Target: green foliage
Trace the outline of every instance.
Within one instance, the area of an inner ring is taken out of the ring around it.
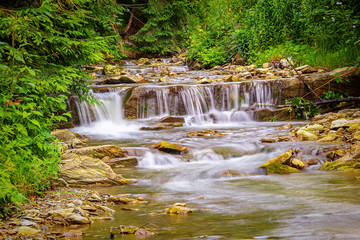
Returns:
[[[132,36],[133,40],[137,41],[137,49],[144,52],[153,53],[160,53],[164,54],[169,52],[178,51],[184,37],[184,20],[187,18],[186,5],[187,0],[148,0],[148,6],[144,11],[145,16],[147,17],[147,21],[143,27],[136,34]]]
[[[317,105],[313,102],[312,101],[308,102],[306,101],[301,97],[295,97],[290,100],[286,99],[285,102],[287,104],[293,104],[295,105],[291,108],[291,112],[293,110],[295,114],[295,118],[298,119],[308,119],[313,117],[318,114],[319,114],[319,110],[317,109]]]
[[[250,63],[261,64],[275,58],[279,59],[283,58],[281,52],[292,58],[295,63],[332,68],[353,65],[359,62],[360,48],[358,41],[360,37],[360,4],[356,1],[343,1],[323,0],[319,1],[307,0],[302,1],[290,0],[253,0],[229,1],[223,0],[213,0],[209,1],[197,1],[193,3],[193,18],[188,24],[188,31],[190,39],[188,46],[189,57],[204,63],[209,67],[230,61],[231,57],[238,53]]]
[[[0,136],[0,219],[5,217],[10,203],[16,204],[31,195],[40,194],[49,187],[51,177],[56,177],[59,170],[60,154],[53,137],[50,133],[54,125],[61,121],[66,121],[70,114],[66,112],[68,95],[76,94],[86,99],[91,99],[87,85],[87,74],[81,71],[81,65],[93,63],[104,60],[106,55],[116,55],[113,46],[117,40],[110,24],[106,19],[110,19],[121,9],[116,6],[110,11],[109,5],[113,6],[113,1],[109,0],[96,1],[88,0],[81,0],[62,3],[58,1],[47,0],[30,4],[24,0],[17,10],[2,9],[0,13],[1,20],[0,25],[0,79]],[[104,15],[103,5],[108,6],[108,14]],[[101,16],[95,16],[98,12]]]

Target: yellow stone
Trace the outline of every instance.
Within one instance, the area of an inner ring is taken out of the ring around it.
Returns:
[[[262,168],[264,168],[269,165],[273,163],[278,163],[282,164],[285,163],[290,160],[293,154],[294,153],[292,149],[289,149],[289,150],[282,154],[281,154],[278,156],[272,159],[260,166]]]

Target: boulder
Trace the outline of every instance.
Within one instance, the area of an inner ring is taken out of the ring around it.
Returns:
[[[313,141],[319,140],[318,139],[318,137],[314,134],[301,129],[297,131],[296,134],[297,136],[301,136],[302,140]]]
[[[102,159],[101,160],[105,162],[107,164],[112,167],[112,168],[121,166],[122,167],[133,167],[137,165],[138,164],[138,160],[137,158],[132,156],[127,156],[129,157],[119,158],[112,158],[106,157]]]
[[[105,80],[100,81],[95,83],[95,85],[113,84],[134,83],[138,83],[137,82],[133,77],[129,76],[114,76],[114,77],[103,79]]]
[[[125,157],[126,151],[122,149],[118,146],[112,145],[103,145],[99,146],[96,146],[86,147],[79,149],[73,149],[67,150],[63,158],[65,158],[68,156],[72,157],[73,154],[77,155],[86,156],[94,158],[98,158],[101,159],[105,157],[115,158],[120,157]]]
[[[146,65],[151,64],[151,61],[147,58],[141,58],[137,61],[137,65]]]
[[[165,142],[167,141],[164,141],[160,142],[151,146],[151,148],[154,148],[164,152],[175,154],[184,154],[188,152],[188,150],[186,146],[171,143]]]
[[[162,118],[158,121],[160,122],[167,123],[176,123],[174,122],[178,123],[177,122],[181,123],[185,123],[185,121],[184,117],[168,116]]]
[[[300,160],[296,159],[291,159],[290,162],[290,166],[295,168],[297,169],[301,169],[305,168],[306,165]]]
[[[265,167],[266,173],[269,174],[287,174],[301,172],[297,169],[283,164],[277,162],[273,162]]]
[[[103,70],[103,74],[106,75],[110,75],[121,74],[119,73],[123,72],[124,68],[116,66],[111,65],[108,65],[104,66]]]
[[[360,123],[360,119],[351,120],[343,118],[339,118],[341,119],[334,120],[331,124],[330,128],[333,129],[343,128],[347,128],[356,123]]]
[[[68,184],[75,185],[101,184],[107,184],[116,185],[127,184],[130,182],[124,178],[120,175],[115,174],[109,165],[98,159],[87,156],[77,155],[74,154],[72,159],[68,159],[61,167],[61,176]]]
[[[316,165],[320,163],[322,161],[320,159],[316,158],[311,158],[313,159],[309,159],[305,160],[305,163],[308,165]]]
[[[277,142],[273,139],[269,138],[263,138],[262,137],[261,142],[272,143]]]
[[[324,127],[322,125],[318,124],[314,124],[314,125],[307,126],[304,130],[308,132],[320,132],[324,131]]]
[[[83,145],[83,142],[77,137],[79,136],[72,132],[67,129],[59,129],[51,132],[52,135],[56,138],[63,142],[69,147],[73,148],[74,147],[79,147]]]
[[[289,150],[282,154],[272,159],[260,166],[262,168],[264,168],[273,163],[285,164],[285,163],[289,162],[293,154],[294,153],[292,149],[289,149]]]
[[[81,216],[80,214],[74,213],[69,213],[71,214],[67,214],[65,218],[66,221],[71,224],[77,224],[81,225],[86,224],[90,224],[91,222],[89,218]]]
[[[318,142],[331,142],[336,140],[338,136],[336,133],[330,133],[318,140]]]
[[[29,227],[23,226],[21,227],[19,227],[17,233],[18,235],[23,236],[32,235],[40,233],[41,231],[37,229]]]
[[[185,203],[175,203],[169,208],[164,209],[164,212],[170,214],[179,214],[179,215],[191,213],[193,212],[193,210],[189,208],[187,208]]]
[[[48,215],[52,217],[60,217],[64,218],[67,215],[74,212],[75,209],[73,208],[65,208],[67,209],[62,209],[52,210],[48,211]]]

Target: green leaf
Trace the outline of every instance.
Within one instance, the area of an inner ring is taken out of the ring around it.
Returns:
[[[26,112],[24,110],[23,115],[24,120],[25,119],[29,117],[28,116],[32,115],[30,114],[32,113]]]
[[[41,127],[39,123],[36,119],[30,119],[30,122],[37,126],[41,129]]]

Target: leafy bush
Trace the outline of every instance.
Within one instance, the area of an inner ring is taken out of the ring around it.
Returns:
[[[49,0],[38,3],[31,1],[21,1],[20,9],[2,9],[0,13],[1,20],[0,25],[0,76],[1,80],[0,86],[0,220],[8,213],[9,204],[15,204],[34,194],[39,194],[49,187],[51,177],[56,177],[59,170],[60,154],[50,132],[58,121],[66,121],[70,114],[66,112],[66,104],[67,96],[71,94],[77,94],[83,98],[87,98],[89,91],[87,85],[87,74],[81,71],[81,64],[88,64],[104,60],[104,54],[118,55],[113,46],[117,40],[107,19],[112,19],[113,14],[117,13],[121,10],[116,5],[106,17],[102,11],[102,18],[95,18],[95,9],[99,10],[103,5],[113,5],[113,1],[109,0],[96,1],[86,0],[73,1],[69,4]]]

